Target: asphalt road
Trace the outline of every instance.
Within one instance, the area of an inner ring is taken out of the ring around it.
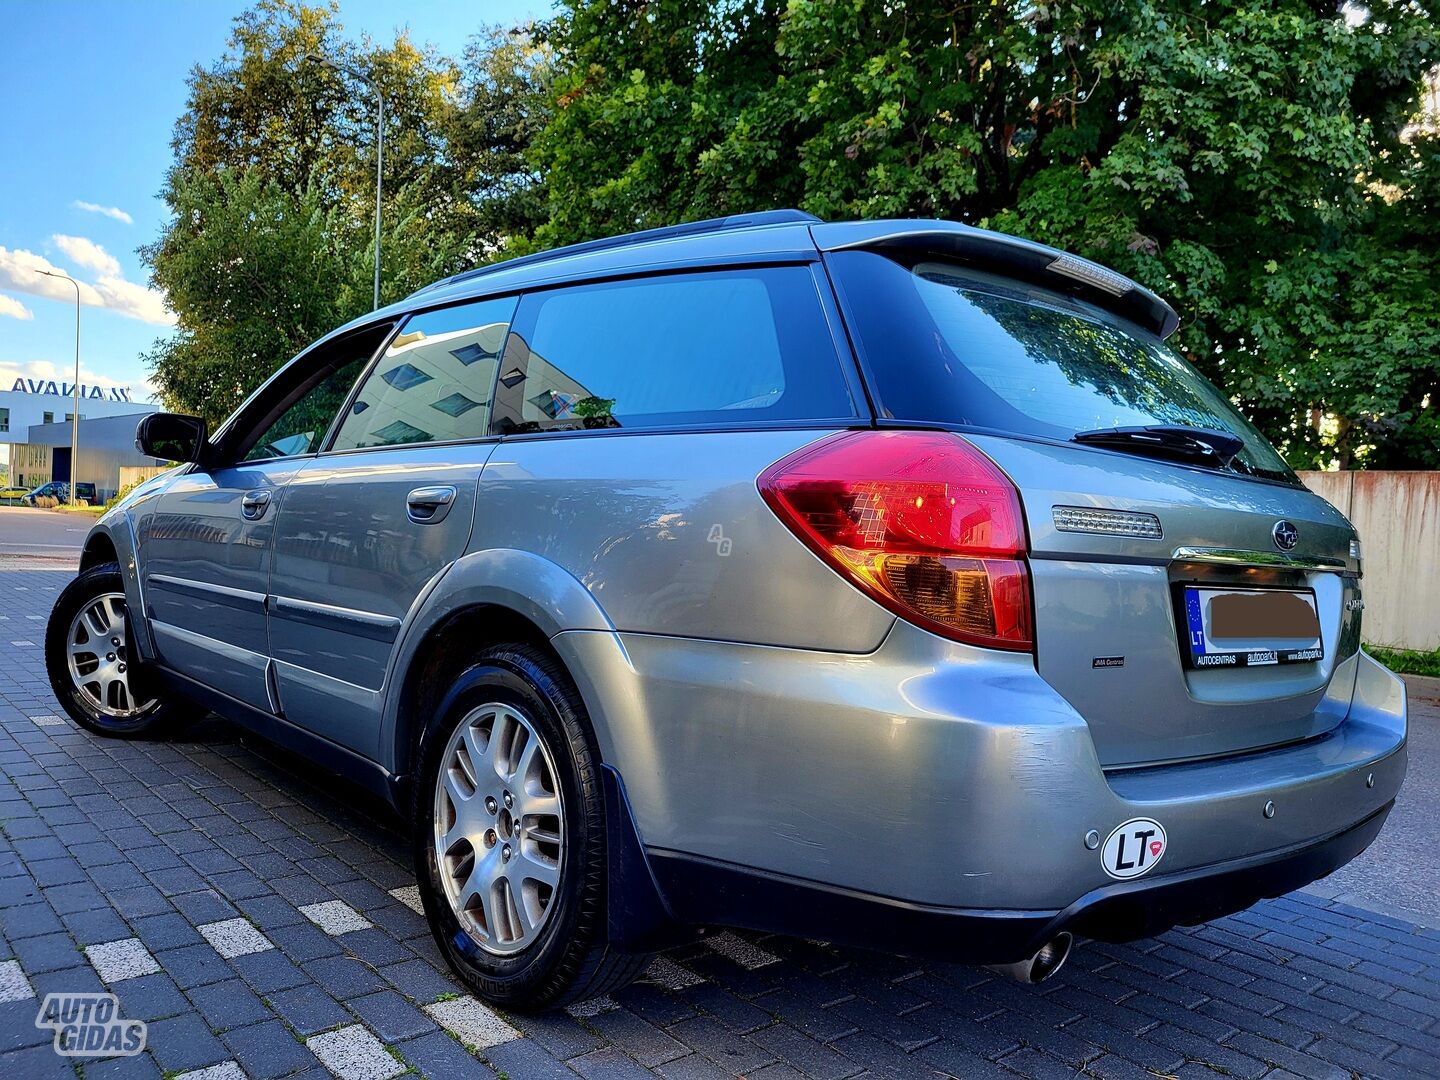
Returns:
[[[0,506],[0,556],[21,556],[57,558],[78,562],[84,539],[95,519],[88,515],[63,511],[34,509],[16,506]]]
[[[1440,928],[1440,679],[1412,679],[1409,683],[1409,762],[1407,776],[1387,824],[1369,849],[1345,867],[1309,887],[1308,891],[1331,900],[1394,914]]]

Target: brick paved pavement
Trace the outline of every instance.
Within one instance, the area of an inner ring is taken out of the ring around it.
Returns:
[[[212,718],[172,743],[131,743],[93,738],[61,718],[39,671],[43,618],[67,573],[0,572],[0,642],[10,642],[0,693],[0,1078],[76,1075],[35,1025],[39,998],[53,990],[115,991],[124,1016],[149,1021],[149,1047],[142,1057],[85,1063],[83,1078],[174,1075],[200,1070],[207,1079],[296,1075],[385,1077],[406,1071],[437,1077],[585,1078],[990,1077],[1433,1077],[1440,1074],[1440,932],[1299,893],[1212,925],[1129,946],[1081,944],[1064,972],[1040,988],[1021,987],[972,968],[870,955],[799,940],[727,933],[665,955],[641,985],[544,1017],[501,1016],[475,1003],[451,980],[413,903],[413,885],[399,823],[377,801],[314,777],[303,763]]]

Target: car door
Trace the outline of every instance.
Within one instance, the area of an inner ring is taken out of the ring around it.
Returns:
[[[193,467],[177,478],[137,524],[142,595],[160,663],[179,674],[252,707],[274,712],[267,628],[267,593],[277,507],[284,488],[311,458],[379,343],[377,330],[343,339],[299,360],[259,392],[218,435],[211,467]]]
[[[407,617],[431,582],[464,552],[472,528],[479,475],[496,444],[488,432],[495,378],[516,300],[507,297],[422,313],[409,319],[362,380],[326,451],[306,462],[291,479],[277,519],[273,570],[270,580],[270,641],[280,704],[287,721],[373,759],[378,753],[380,697],[393,651]]]

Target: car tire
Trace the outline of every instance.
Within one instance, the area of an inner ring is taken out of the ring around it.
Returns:
[[[535,646],[518,644],[488,648],[456,678],[422,735],[412,801],[415,864],[425,913],[438,945],[456,972],[478,995],[495,1004],[521,1010],[543,1009],[616,991],[642,973],[650,957],[616,950],[607,940],[605,814],[598,749],[584,706],[568,675],[554,657]]]
[[[83,728],[99,735],[124,738],[161,737],[180,725],[205,715],[201,707],[146,678],[146,670],[129,648],[131,626],[125,603],[124,583],[118,564],[108,562],[81,573],[62,590],[51,612],[45,635],[45,663],[52,690],[65,712]]]

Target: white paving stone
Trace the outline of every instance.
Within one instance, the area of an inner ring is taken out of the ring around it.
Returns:
[[[463,1044],[480,1050],[519,1038],[520,1034],[497,1014],[469,995],[425,1006],[424,1010],[438,1023],[458,1037]]]
[[[703,983],[704,979],[694,972],[662,956],[654,959],[645,972],[645,979],[672,991],[682,990]]]
[[[18,961],[10,960],[0,963],[0,1003],[17,1001],[35,997],[35,992],[22,970]]]
[[[752,970],[779,962],[779,958],[758,947],[733,933],[726,931],[704,939],[706,944],[715,951],[728,958],[748,970]]]
[[[175,1075],[173,1080],[247,1080],[246,1075],[238,1063],[232,1060],[227,1062]]]
[[[88,946],[84,951],[103,982],[111,983],[155,973],[161,971],[160,966],[141,942],[136,937]]]
[[[297,909],[321,929],[332,936],[372,928],[373,924],[344,901],[335,900],[301,907]]]
[[[66,720],[60,716],[52,714],[42,714],[31,717],[32,721],[38,726],[44,727],[65,726]]]
[[[252,924],[243,917],[196,926],[198,930],[223,958],[229,958],[261,952],[274,948],[273,944]]]
[[[407,1071],[407,1067],[389,1053],[375,1035],[361,1025],[357,1024],[314,1036],[306,1040],[306,1045],[330,1072],[342,1080],[387,1080]]]
[[[390,890],[390,895],[417,913],[423,915],[424,911],[418,887],[412,885]]]
[[[620,1006],[613,999],[606,995],[578,1002],[566,1007],[566,1011],[573,1017],[580,1019],[589,1018],[608,1012],[617,1010]]]
[[[33,646],[36,644],[32,641],[26,640],[14,640],[10,643],[15,646]]]

